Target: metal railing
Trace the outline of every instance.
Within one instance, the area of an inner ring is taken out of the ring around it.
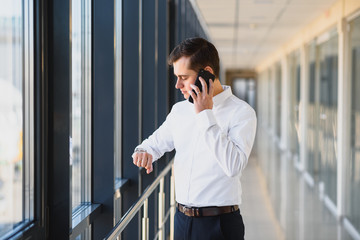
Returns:
[[[103,240],[113,240],[117,239],[125,228],[141,209],[143,206],[142,231],[142,240],[149,240],[149,229],[148,206],[148,199],[150,195],[154,192],[158,185],[160,185],[159,191],[158,204],[158,231],[155,235],[154,239],[165,240],[165,235],[164,226],[170,215],[170,240],[173,240],[174,232],[175,199],[174,182],[174,171],[172,170],[171,178],[170,193],[170,208],[165,215],[165,201],[164,182],[164,178],[173,167],[174,159],[172,159],[150,186],[148,186],[139,198],[130,208],[124,215],[121,219],[114,227],[110,233]]]

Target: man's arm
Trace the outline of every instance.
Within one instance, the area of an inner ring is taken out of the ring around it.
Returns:
[[[173,116],[172,110],[162,125],[148,138],[144,140],[141,144],[136,147],[134,152],[132,156],[133,160],[133,163],[139,167],[143,167],[147,169],[148,174],[153,171],[152,163],[157,160],[166,152],[168,152],[174,149],[174,145],[171,130],[171,123]]]
[[[197,122],[205,137],[205,143],[209,150],[212,152],[220,166],[228,177],[232,177],[236,176],[244,169],[247,164],[248,160],[253,144],[255,136],[257,120],[254,110],[249,107],[245,111],[237,112],[232,118],[228,132],[223,132],[217,122],[212,110],[204,110],[197,115]]]
[[[213,105],[214,83],[211,79],[209,82],[209,91],[207,91],[207,86],[205,82],[202,78],[198,78],[202,84],[203,91],[201,93],[196,85],[191,86],[197,94],[196,96],[192,91],[188,93],[194,98],[194,107],[197,114],[197,120],[199,128],[202,129],[205,136],[205,143],[216,158],[220,166],[226,174],[227,176],[232,177],[238,175],[242,169],[244,169],[247,163],[251,151],[255,136],[257,122],[255,112],[251,107],[246,107],[232,116],[232,123],[228,132],[224,133],[219,126],[212,111]]]

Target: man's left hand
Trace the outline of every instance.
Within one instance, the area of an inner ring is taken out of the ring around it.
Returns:
[[[196,95],[193,91],[189,91],[189,93],[193,99],[194,106],[195,108],[195,112],[198,113],[206,109],[212,109],[213,107],[213,100],[212,100],[214,92],[214,85],[212,80],[210,78],[209,83],[209,90],[208,92],[208,87],[205,81],[202,77],[198,77],[202,85],[202,93],[197,86],[192,84],[190,85],[194,90],[196,93]]]

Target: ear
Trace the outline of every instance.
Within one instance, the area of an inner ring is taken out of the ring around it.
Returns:
[[[214,75],[215,75],[213,69],[209,66],[207,66],[203,69],[213,74]]]

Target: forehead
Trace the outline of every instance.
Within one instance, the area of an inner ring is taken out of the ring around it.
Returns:
[[[194,73],[195,71],[191,69],[190,68],[190,57],[187,57],[183,56],[173,63],[174,73],[176,75],[189,75]]]

